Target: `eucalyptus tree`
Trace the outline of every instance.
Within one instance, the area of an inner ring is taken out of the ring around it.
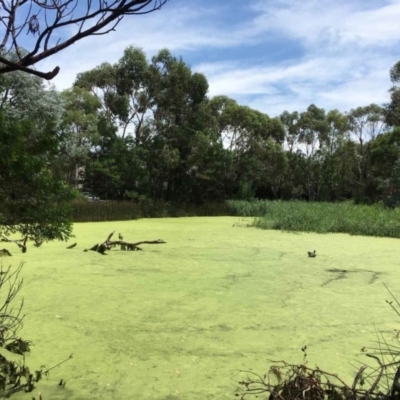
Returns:
[[[331,110],[326,115],[327,128],[324,134],[321,138],[319,153],[321,156],[321,170],[323,185],[320,198],[323,200],[336,200],[342,198],[347,188],[354,183],[355,146],[347,146],[350,140],[350,126],[348,116],[336,110]],[[349,153],[352,147],[354,153]]]
[[[392,170],[391,174],[389,178],[382,181],[381,186],[383,190],[383,202],[386,206],[391,207],[398,207],[400,204],[400,159],[398,159],[395,164]]]
[[[341,178],[345,175],[348,179],[348,174],[343,175],[343,171],[341,167],[340,152],[342,146],[346,144],[349,139],[349,124],[348,117],[333,109],[326,114],[325,110],[314,105],[310,105],[305,112],[300,113],[296,112],[290,113],[286,111],[281,114],[280,118],[285,130],[285,145],[288,157],[288,172],[285,181],[285,196],[297,198],[305,198],[311,200],[327,200],[340,197]]]
[[[300,144],[299,114],[297,111],[290,113],[285,110],[279,117],[284,128],[285,132],[285,144],[290,154],[294,152],[298,149],[298,145]]]
[[[157,88],[155,83],[159,79],[154,75],[155,71],[151,68],[142,49],[131,47],[126,48],[122,57],[114,64],[104,63],[91,70],[78,74],[74,86],[83,88],[91,92],[101,102],[103,115],[118,125],[123,138],[128,134],[133,135],[136,145],[144,144],[151,135],[151,125],[154,115],[155,102],[154,98]]]
[[[371,144],[369,149],[370,165],[372,175],[377,178],[388,179],[397,160],[400,156],[400,131],[399,127],[378,136]]]
[[[369,152],[371,144],[376,138],[380,134],[386,131],[387,128],[385,122],[385,112],[383,108],[375,104],[370,104],[370,105],[350,110],[348,115],[350,126],[350,131],[354,140],[357,144],[357,169],[356,196],[361,199],[369,197],[365,193],[367,189],[371,184],[370,151]]]
[[[308,107],[306,111],[301,113],[297,124],[298,134],[300,146],[299,149],[304,155],[305,160],[304,179],[303,184],[308,199],[312,201],[319,200],[320,191],[323,183],[322,178],[321,166],[322,164],[322,155],[320,148],[326,137],[328,129],[328,124],[326,120],[326,115],[325,110],[312,104]]]
[[[369,155],[369,185],[374,191],[369,195],[374,202],[383,199],[385,203],[393,205],[390,197],[392,196],[391,189],[394,188],[391,183],[391,179],[393,178],[393,184],[397,185],[398,175],[398,165],[396,168],[396,164],[400,157],[400,131],[399,127],[378,136],[370,145],[368,149]]]
[[[192,72],[189,66],[181,59],[176,58],[166,49],[161,50],[149,61],[142,50],[132,47],[128,47],[119,61],[113,65],[103,64],[93,70],[84,72],[78,75],[74,86],[88,90],[101,101],[100,116],[118,129],[115,137],[111,140],[115,143],[122,140],[129,149],[130,154],[137,162],[130,162],[132,176],[148,176],[149,181],[145,183],[140,179],[136,180],[137,185],[130,185],[124,192],[139,195],[150,192],[152,196],[167,199],[171,197],[185,199],[189,196],[188,183],[193,177],[193,172],[200,166],[191,164],[195,159],[199,163],[199,157],[192,157],[192,153],[197,149],[201,135],[207,135],[209,130],[209,119],[205,117],[208,85],[206,78],[201,74]],[[148,175],[143,173],[143,164],[145,163]],[[105,157],[104,152],[100,152],[99,158]],[[97,157],[97,164],[101,160]]]
[[[400,60],[392,67],[390,71],[390,75],[391,81],[393,85],[391,89],[390,88],[391,102],[385,106],[385,120],[388,125],[392,127],[400,126]]]
[[[205,105],[207,101],[208,82],[203,74],[192,72],[190,67],[181,59],[175,58],[168,49],[163,49],[151,59],[150,67],[154,88],[154,110],[153,135],[151,144],[152,156],[148,167],[156,173],[152,177],[152,183],[153,191],[163,192],[163,197],[168,200],[172,199],[190,201],[192,196],[187,189],[189,184],[193,179],[190,171],[196,170],[199,166],[190,162],[196,159],[191,156],[197,147],[199,134],[208,135],[208,120]]]
[[[224,160],[223,177],[225,182],[227,195],[231,196],[238,191],[243,191],[243,184],[247,188],[251,181],[254,188],[261,182],[263,186],[267,185],[266,180],[266,176],[260,171],[265,171],[266,154],[271,150],[272,142],[278,143],[280,147],[284,140],[284,130],[281,122],[277,119],[272,119],[267,115],[251,108],[239,105],[236,101],[225,96],[216,96],[210,100],[209,106],[211,111],[211,115],[216,127],[219,141],[225,150]]]
[[[61,97],[63,104],[63,110],[59,132],[60,143],[58,155],[52,164],[53,170],[59,178],[63,180],[70,185],[77,188],[79,186],[86,163],[88,162],[91,150],[98,143],[98,126],[99,110],[101,105],[99,100],[86,90],[78,87],[73,87],[62,92]]]
[[[300,113],[296,111],[291,113],[285,110],[279,117],[283,126],[285,134],[285,139],[284,143],[287,155],[287,161],[288,163],[286,177],[284,184],[281,189],[284,198],[289,199],[303,199],[306,195],[305,175],[306,169],[306,159],[303,150],[304,146],[302,144],[303,139],[300,121]]]
[[[350,126],[350,130],[354,139],[358,142],[360,149],[360,153],[363,154],[365,149],[364,149],[366,142],[373,140],[380,134],[386,131],[387,129],[385,121],[385,109],[375,104],[370,104],[370,105],[350,110],[348,117]]]
[[[89,159],[85,166],[85,171],[83,185],[84,189],[101,198],[107,200],[116,200],[139,199],[148,197],[149,193],[149,174],[146,163],[146,153],[140,157],[131,137],[122,139],[117,133],[116,127],[111,124],[105,118],[100,118],[98,126],[99,140],[95,149],[90,154]]]

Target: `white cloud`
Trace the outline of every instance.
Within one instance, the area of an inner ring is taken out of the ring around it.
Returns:
[[[261,43],[268,53],[268,46],[285,45],[285,40],[289,38],[293,47],[293,40],[302,50],[303,56],[292,56],[280,61],[267,61],[262,57],[258,60],[250,59],[243,65],[233,56],[228,59],[217,58],[212,62],[205,58],[203,62],[192,66],[194,70],[204,73],[210,82],[210,95],[224,94],[232,97],[243,103],[272,115],[278,115],[284,110],[304,110],[311,103],[327,109],[337,108],[343,111],[374,102],[379,104],[388,101],[389,69],[399,59],[397,49],[400,42],[400,0],[360,1],[332,0],[275,0],[271,2],[260,0],[253,3],[253,17],[248,17],[239,24],[232,23],[227,30],[218,22],[224,15],[221,9],[180,6],[178,2],[172,7],[167,6],[158,12],[143,16],[125,18],[114,33],[103,36],[89,37],[38,65],[43,70],[50,70],[59,64],[62,70],[54,82],[60,90],[72,84],[77,73],[90,69],[105,61],[114,63],[122,54],[127,45],[142,47],[150,57],[164,46],[177,55],[183,54],[186,61],[190,62],[191,56],[200,57],[205,49],[232,49],[246,55],[247,46]]]
[[[327,0],[314,1],[316,0],[298,1],[277,0],[274,4],[259,1],[255,9],[258,13],[252,29],[259,34],[267,32],[278,32],[299,40],[306,46],[311,49],[322,46],[327,50],[335,50],[337,46],[354,46],[358,47],[373,46],[381,47],[395,44],[400,38],[400,26],[398,22],[400,15],[400,1],[396,0],[386,5],[384,1],[379,2],[381,5],[372,9],[362,9],[366,2],[338,0],[334,2]]]
[[[218,63],[214,70],[210,64],[196,66],[197,71],[203,69],[209,79],[211,94],[226,94],[239,99],[246,104],[272,115],[278,115],[284,110],[303,110],[312,103],[327,109],[337,108],[343,111],[359,106],[375,103],[381,104],[388,101],[389,77],[389,69],[398,59],[397,47],[400,41],[400,26],[397,22],[400,16],[400,1],[396,0],[377,9],[362,10],[360,4],[341,1],[292,1],[282,0],[273,4],[259,1],[256,8],[257,15],[252,24],[247,26],[247,31],[252,31],[254,36],[261,37],[270,33],[280,40],[284,37],[298,42],[305,50],[305,56],[272,64],[260,63],[256,66],[244,68],[237,64],[225,63],[225,71]]]
[[[205,72],[210,84],[210,96],[224,94],[239,100],[243,103],[267,113],[272,116],[278,115],[283,111],[305,110],[309,104],[313,103],[327,109],[337,108],[343,111],[359,106],[375,103],[381,104],[388,101],[388,90],[390,85],[388,69],[398,59],[389,56],[376,60],[370,55],[360,65],[358,56],[338,58],[330,56],[311,55],[310,59],[298,60],[271,65],[260,65],[256,67],[242,68],[238,65],[218,64],[214,70],[212,64],[205,64],[196,66],[196,70]]]
[[[125,17],[117,27],[115,31],[103,36],[92,36],[77,42],[72,46],[38,64],[37,68],[45,71],[54,69],[57,64],[62,70],[53,82],[61,89],[69,87],[73,82],[77,73],[93,68],[103,62],[114,63],[121,57],[125,48],[131,45],[143,48],[150,57],[163,48],[168,48],[172,53],[193,52],[205,47],[223,47],[236,45],[240,42],[241,38],[224,31],[214,28],[212,22],[214,14],[208,10],[182,7],[178,9],[169,9],[168,4],[160,10],[147,15]]]

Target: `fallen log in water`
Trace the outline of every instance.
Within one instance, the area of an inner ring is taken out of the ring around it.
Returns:
[[[105,252],[111,250],[111,248],[115,247],[119,245],[122,250],[134,251],[138,250],[142,250],[138,245],[147,244],[163,244],[167,243],[164,240],[160,239],[150,241],[128,242],[123,240],[111,241],[112,236],[114,235],[115,231],[112,231],[103,243],[99,244],[95,244],[92,248],[83,250],[86,251],[95,251],[105,256]]]

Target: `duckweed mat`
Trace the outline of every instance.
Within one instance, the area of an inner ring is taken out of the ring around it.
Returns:
[[[400,293],[400,247],[397,239],[348,236],[343,234],[299,234],[248,228],[235,216],[169,219],[146,219],[134,221],[74,224],[75,237],[67,243],[55,242],[37,248],[30,246],[24,255],[9,245],[14,256],[1,259],[17,267],[20,261],[26,262],[22,271],[26,318],[21,336],[34,344],[26,360],[32,370],[51,366],[73,354],[73,359],[52,371],[47,379],[41,381],[32,394],[17,393],[13,399],[29,399],[41,392],[43,400],[132,399],[149,400],[194,399],[232,399],[238,386],[238,370],[251,370],[261,374],[268,371],[270,359],[302,363],[302,347],[306,345],[309,363],[352,380],[357,370],[351,365],[366,360],[361,348],[376,340],[375,328],[381,329],[389,339],[400,325],[399,321],[385,302],[389,297],[382,280],[396,293]],[[112,249],[107,256],[82,250],[104,240],[113,229],[129,241],[163,239],[168,243],[158,246],[143,246],[143,251],[130,252]],[[307,257],[307,251],[317,251],[315,258]],[[60,378],[67,382],[65,388],[58,386]],[[77,246],[67,251],[67,245],[75,242]]]

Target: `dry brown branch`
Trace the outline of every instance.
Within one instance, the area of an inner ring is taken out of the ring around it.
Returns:
[[[283,361],[275,361],[269,372],[263,376],[258,375],[252,371],[242,371],[240,372],[248,374],[248,378],[238,383],[244,388],[237,393],[240,399],[245,399],[251,396],[269,395],[269,400],[292,400],[296,399],[311,400],[338,399],[355,400],[378,399],[382,400],[385,399],[390,400],[383,393],[377,391],[377,387],[385,367],[379,360],[380,368],[380,372],[370,388],[364,389],[363,374],[367,367],[363,366],[360,368],[351,386],[335,374],[329,373],[321,370],[317,367],[313,369],[303,365],[295,365],[289,364]],[[270,382],[270,375],[275,376],[279,382],[274,384]]]
[[[7,361],[4,357],[0,356],[0,363],[7,366],[11,372],[9,376],[12,386],[7,389],[5,384],[2,385],[2,391],[0,391],[0,398],[7,398],[14,394],[22,391],[27,392],[32,392],[35,387],[35,383],[39,382],[42,379],[43,375],[48,376],[49,372],[55,368],[63,364],[73,358],[73,353],[68,358],[53,366],[45,370],[39,370],[35,371],[35,374],[30,373],[29,368],[24,365],[20,366],[19,364],[18,366],[13,362]],[[60,380],[59,386],[65,387],[65,383],[63,379]],[[26,379],[26,383],[21,383],[20,379],[23,375]],[[40,395],[39,400],[43,397]],[[4,382],[0,382],[0,384]]]
[[[21,289],[23,284],[23,279],[19,279],[19,275],[23,267],[23,263],[21,263],[18,268],[12,271],[11,267],[5,268],[2,263],[0,266],[0,340],[0,346],[4,346],[8,343],[18,340],[17,333],[22,326],[22,322],[24,318],[22,314],[22,309],[24,303],[22,299],[18,308],[14,309],[11,305],[12,301],[17,295]]]
[[[26,253],[27,249],[26,244],[28,238],[27,236],[21,239],[12,240],[2,235],[0,241],[2,242],[15,243],[21,249],[22,253]]]
[[[48,80],[53,79],[61,69],[57,66],[50,72],[35,71],[32,67],[37,63],[61,51],[82,39],[89,36],[106,34],[114,30],[124,16],[147,14],[159,9],[169,0],[101,0],[97,1],[65,0],[49,1],[27,0],[8,1],[0,0],[0,25],[3,29],[2,40],[0,37],[0,74],[18,70],[35,75]],[[30,47],[25,49],[22,43],[27,35],[34,39]],[[66,33],[66,28],[75,28],[74,32],[68,37],[63,37],[61,32]]]
[[[98,252],[103,255],[105,255],[105,252],[111,250],[112,247],[121,246],[121,250],[142,250],[138,245],[145,244],[163,244],[167,243],[163,240],[159,239],[151,241],[144,241],[134,242],[134,243],[121,240],[115,241],[111,241],[112,236],[114,235],[115,231],[114,231],[109,234],[107,238],[104,242],[100,244],[96,244],[88,250]],[[120,233],[118,237],[122,237]],[[84,251],[88,251],[86,248]]]

